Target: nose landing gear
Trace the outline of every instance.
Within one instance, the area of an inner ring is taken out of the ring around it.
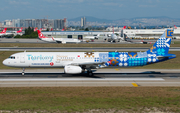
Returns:
[[[22,75],[23,77],[25,73],[25,68],[23,68]]]

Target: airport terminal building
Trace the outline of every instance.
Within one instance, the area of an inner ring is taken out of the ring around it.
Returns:
[[[119,36],[126,38],[127,37],[133,39],[158,39],[164,32],[167,28],[165,29],[126,29],[122,30],[119,32],[114,32],[120,35]],[[49,32],[45,31],[47,32],[41,32],[45,35],[50,37],[54,36],[52,37],[70,38],[83,39],[84,36],[91,36],[95,35],[100,34],[100,36],[105,36],[105,34],[108,34],[110,36],[113,32],[101,32],[97,31],[99,32],[93,31],[47,31]],[[174,34],[173,39],[180,39],[180,27],[177,27],[177,29],[174,29]]]
[[[128,37],[134,39],[156,39],[160,37],[164,32],[166,29],[125,29],[123,30],[122,30],[121,34],[126,34],[127,36]],[[173,39],[180,39],[180,27],[177,27],[177,29],[174,29],[174,32]]]
[[[52,36],[56,38],[58,37],[61,38],[77,38],[75,39],[79,38],[77,39],[83,39],[83,37],[88,36],[93,36],[99,34],[102,36],[105,34],[112,34],[112,32],[103,32],[89,31],[47,31],[49,32],[45,31],[47,32],[42,32],[43,34],[49,37],[53,37]]]

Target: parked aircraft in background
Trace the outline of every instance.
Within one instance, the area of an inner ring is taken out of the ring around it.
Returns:
[[[7,28],[4,28],[2,32],[1,31],[0,36],[6,35],[6,32]]]
[[[114,32],[114,27],[113,29],[113,33],[111,35],[107,34],[105,34],[105,37],[103,37],[105,41],[107,40],[109,42],[118,42],[116,41],[120,42],[118,41],[123,40],[123,37],[117,36]],[[126,27],[125,25],[122,29],[122,30],[125,29],[126,29]]]
[[[174,25],[174,29],[177,29],[176,25]]]
[[[142,40],[132,39],[126,38],[126,41],[129,42],[139,44],[152,44],[156,42],[156,41],[149,40],[147,41],[140,39]]]
[[[86,36],[83,38],[89,40],[94,41],[94,40],[99,38],[100,34],[96,34],[98,35],[88,36]]]
[[[51,42],[64,43],[62,44],[69,43],[77,43],[82,42],[80,40],[76,39],[62,38],[56,38],[52,37],[50,38],[46,37],[42,34],[40,30],[37,30],[39,38],[39,39],[47,42]]]
[[[18,35],[22,35],[22,28],[17,31],[8,31],[3,35],[15,35],[13,36]]]
[[[34,32],[38,30],[37,26],[35,29],[34,27]]]
[[[57,68],[64,67],[64,72],[68,74],[78,74],[83,73],[86,69],[89,76],[93,76],[92,69],[97,69],[107,67],[127,67],[142,66],[159,62],[168,60],[177,57],[175,56],[177,55],[168,53],[172,38],[173,34],[173,30],[171,29],[167,29],[163,34],[150,49],[145,52],[26,52],[26,51],[18,53],[13,54],[8,58],[3,61],[3,64],[7,66],[23,68],[22,76],[23,74],[24,76],[24,69],[33,67],[36,68],[48,68],[52,67]],[[39,32],[39,36],[43,37],[43,35],[41,35]]]
[[[22,31],[22,27],[20,30],[15,33],[21,33]]]
[[[13,35],[20,34],[22,32],[22,28],[17,31],[12,31],[6,33],[8,34],[15,34]]]

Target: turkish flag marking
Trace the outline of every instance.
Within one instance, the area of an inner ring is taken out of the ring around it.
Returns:
[[[109,63],[110,65],[112,61],[113,60],[111,60],[107,62]]]
[[[55,64],[52,62],[49,64],[52,66]]]

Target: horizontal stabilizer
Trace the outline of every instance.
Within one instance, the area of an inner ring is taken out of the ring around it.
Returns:
[[[168,54],[161,56],[157,56],[158,60],[160,60],[166,58],[175,58],[177,56],[174,54]]]

